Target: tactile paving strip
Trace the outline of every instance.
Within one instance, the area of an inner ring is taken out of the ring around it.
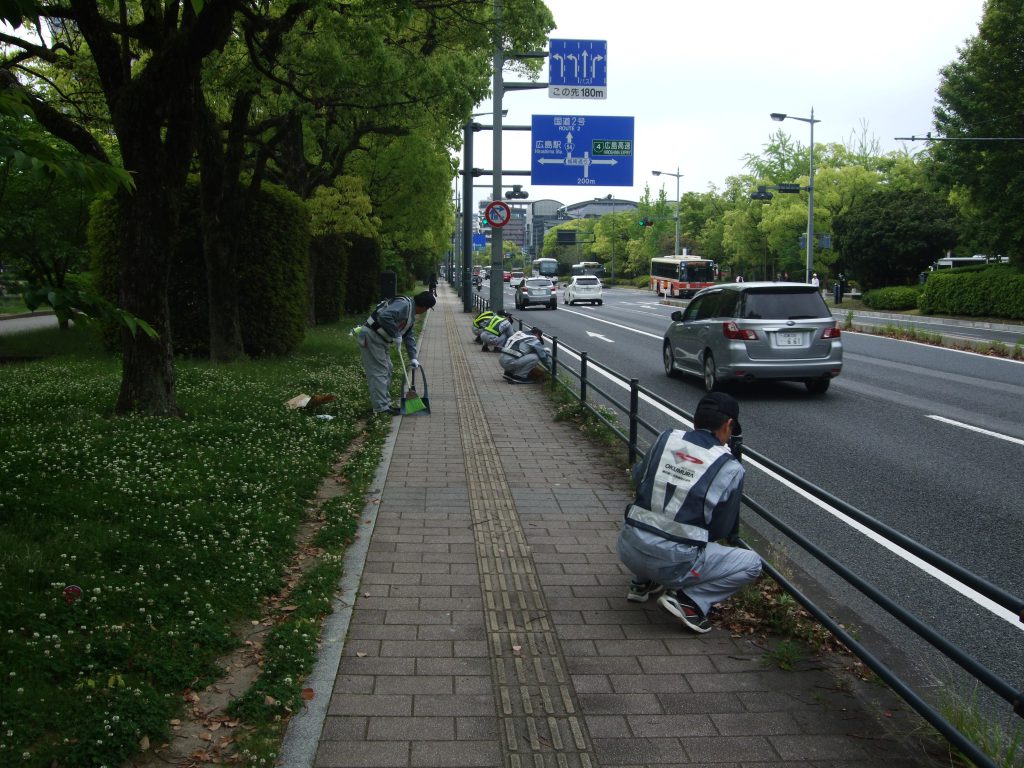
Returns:
[[[513,768],[576,768],[592,768],[597,765],[565,664],[523,530],[475,386],[453,313],[445,313],[458,402],[466,405],[459,412],[478,565],[481,575],[486,625],[497,704],[500,737],[505,764]]]

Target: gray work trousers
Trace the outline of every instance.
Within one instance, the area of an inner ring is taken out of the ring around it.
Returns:
[[[359,336],[359,342],[364,370],[367,380],[371,405],[375,413],[387,412],[391,408],[390,389],[392,371],[392,363],[390,355],[390,343],[384,341],[379,335],[368,328],[362,327]]]
[[[673,590],[681,590],[696,603],[705,615],[715,603],[722,602],[746,584],[754,581],[761,572],[761,558],[753,551],[739,547],[725,546],[712,542],[701,548],[669,541],[627,525],[623,529],[617,541],[616,549],[621,561],[640,581],[653,581]]]
[[[518,358],[503,353],[500,358],[500,363],[505,372],[513,376],[526,377],[536,366],[540,364],[540,359],[538,355],[534,353],[526,354]]]

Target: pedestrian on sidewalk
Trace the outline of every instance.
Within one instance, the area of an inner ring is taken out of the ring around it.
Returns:
[[[437,287],[438,281],[436,273],[431,273],[428,286],[431,294],[436,297],[437,295]]]
[[[391,403],[390,396],[392,369],[390,343],[404,344],[414,369],[418,365],[416,341],[413,334],[416,316],[434,307],[437,299],[428,291],[424,291],[412,297],[400,296],[382,301],[373,311],[359,330],[358,338],[372,406],[374,413],[389,413],[397,416],[401,410]]]
[[[620,560],[635,575],[626,599],[639,603],[658,595],[658,606],[695,632],[706,633],[713,627],[707,616],[713,604],[723,601],[761,574],[761,558],[751,550],[715,543],[733,534],[738,520],[745,470],[729,449],[730,437],[741,434],[738,402],[728,394],[713,391],[700,400],[694,415],[694,431],[672,429],[663,431],[645,456],[633,469],[633,479],[637,489],[635,502],[628,506],[616,547]]]
[[[473,321],[472,326],[472,330],[474,337],[474,342],[478,344],[482,344],[481,333],[488,323],[496,316],[495,313],[489,310],[485,310],[478,315]]]
[[[482,346],[481,351],[486,352],[490,351],[497,352],[502,349],[513,333],[513,326],[510,318],[510,314],[506,312],[502,315],[494,315],[482,329],[480,335]]]
[[[527,383],[532,381],[530,374],[538,365],[550,371],[550,354],[543,344],[543,334],[540,328],[534,327],[530,333],[519,331],[511,336],[501,350],[500,363],[504,371],[504,378],[508,381],[515,383]]]

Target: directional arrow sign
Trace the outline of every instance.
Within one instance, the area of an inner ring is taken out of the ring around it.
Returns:
[[[549,39],[549,98],[562,98],[607,99],[607,40],[583,40]]]
[[[609,343],[614,343],[614,340],[610,339],[606,337],[601,334],[592,332],[591,331],[587,331],[588,336],[597,338]]]
[[[634,117],[562,115],[534,115],[532,119],[532,151],[531,180],[534,185],[558,185],[633,186],[633,149]]]

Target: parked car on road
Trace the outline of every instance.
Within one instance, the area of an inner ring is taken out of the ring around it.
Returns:
[[[573,275],[563,289],[563,303],[572,305],[579,301],[588,301],[592,304],[603,305],[603,288],[599,278],[592,275]]]
[[[841,372],[843,352],[840,330],[817,288],[806,284],[765,282],[724,283],[698,291],[684,311],[674,311],[663,339],[663,361],[666,374],[672,376],[679,372],[703,377],[705,388],[710,391],[725,384],[767,379],[801,381],[812,394],[822,394],[828,390],[831,380]]]
[[[553,310],[557,309],[557,291],[555,283],[547,278],[525,278],[515,292],[515,307],[521,311],[533,304],[543,304]]]

